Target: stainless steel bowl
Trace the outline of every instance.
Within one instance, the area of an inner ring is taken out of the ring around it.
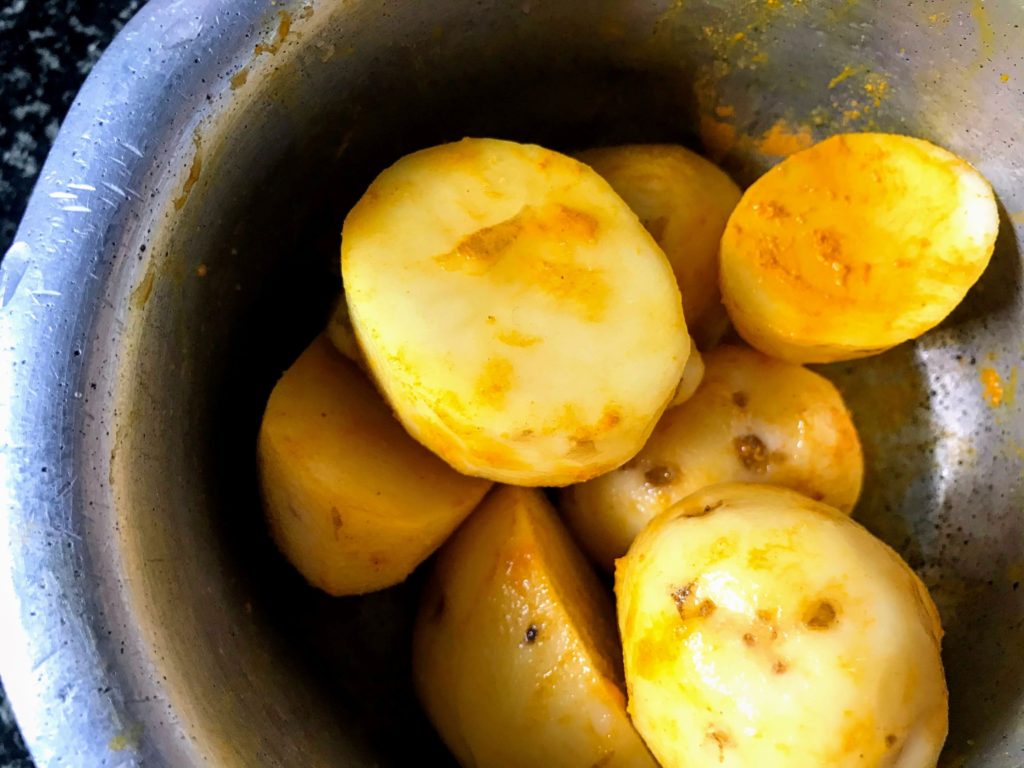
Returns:
[[[344,212],[378,170],[408,150],[469,134],[525,139],[568,150],[617,141],[671,140],[706,147],[745,182],[789,151],[838,130],[891,130],[928,137],[968,158],[994,183],[1005,213],[992,267],[942,327],[883,356],[827,369],[845,390],[865,439],[869,477],[857,516],[902,552],[925,578],[943,612],[952,712],[947,765],[1019,768],[1024,762],[1024,482],[1024,398],[1015,396],[1024,343],[1020,247],[1024,204],[1024,9],[1014,0],[972,2],[743,0],[397,2],[154,0],[128,25],[91,75],[62,129],[0,276],[0,671],[34,755],[43,766],[188,765],[306,766],[443,764],[450,760],[418,711],[407,684],[409,612],[417,581],[371,597],[333,601],[306,588],[275,552],[264,532],[254,478],[254,443],[259,414],[274,379],[324,321],[337,279],[338,234]]]

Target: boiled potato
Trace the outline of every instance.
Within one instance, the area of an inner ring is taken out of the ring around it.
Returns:
[[[691,350],[680,381],[669,407],[673,408],[689,400],[696,392],[703,378],[705,371],[703,357],[695,346],[691,346]]]
[[[343,355],[358,365],[361,369],[366,370],[365,362],[349,316],[347,303],[343,293],[336,301],[332,310],[326,329],[326,334],[336,349]]]
[[[701,490],[660,515],[640,535],[616,569],[616,589],[630,711],[634,723],[663,768],[934,768],[947,732],[947,694],[940,655],[941,627],[936,609],[924,585],[894,551],[837,510],[789,490],[770,486],[727,484]]]
[[[488,491],[490,482],[461,476],[407,435],[367,379],[352,362],[340,355],[323,335],[313,342],[277,383],[266,407],[258,439],[258,462],[265,509],[272,535],[281,551],[311,584],[333,595],[359,594],[399,583],[445,540]]]
[[[636,214],[664,251],[671,264],[681,291],[686,321],[691,333],[703,350],[712,346],[726,329],[728,319],[720,298],[718,279],[718,256],[719,242],[730,214],[740,198],[741,191],[724,172],[704,158],[678,145],[629,145],[589,150],[578,156],[605,178]]]
[[[871,355],[924,333],[948,315],[980,276],[990,260],[998,228],[998,214],[992,190],[984,178],[960,158],[925,141],[904,136],[866,133],[839,135],[789,157],[749,187],[730,218],[721,242],[721,285],[724,301],[738,333],[752,345],[775,357],[796,362],[827,362]]]
[[[610,600],[540,490],[504,487],[496,489],[439,553],[431,579],[424,594],[414,633],[413,675],[418,693],[431,720],[462,766],[480,768],[588,768],[592,766],[654,768],[655,763],[627,717],[622,686],[621,657]]]
[[[637,534],[654,517],[684,497],[705,486],[728,481],[764,482],[789,487],[850,513],[858,497],[863,475],[863,460],[858,435],[840,394],[827,379],[801,366],[771,359],[756,351],[737,346],[721,346],[706,354],[704,379],[690,401],[666,411],[645,447],[629,463],[610,473],[564,490],[561,499],[564,515],[583,546],[598,564],[611,570],[614,560],[624,554]]]
[[[382,173],[352,210],[344,223],[341,260],[351,320],[372,373],[408,432],[463,473],[523,485],[563,485],[597,475],[624,462],[640,449],[678,385],[690,348],[680,297],[667,259],[633,213],[600,176],[577,160],[536,146],[486,139],[468,139],[413,153]]]

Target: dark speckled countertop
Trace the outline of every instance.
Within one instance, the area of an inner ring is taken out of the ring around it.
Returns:
[[[9,247],[33,185],[67,109],[85,77],[107,44],[142,4],[140,0],[0,0],[0,254]],[[21,740],[0,684],[0,768],[29,768],[33,765]]]

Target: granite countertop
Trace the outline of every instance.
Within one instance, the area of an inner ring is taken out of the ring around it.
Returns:
[[[85,77],[111,39],[141,6],[140,0],[0,0],[0,254],[5,253],[12,240],[32,187],[68,107]],[[0,768],[30,768],[33,764],[18,733],[0,683]]]

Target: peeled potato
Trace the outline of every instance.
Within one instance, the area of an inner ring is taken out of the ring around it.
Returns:
[[[372,373],[408,432],[463,473],[523,485],[563,485],[600,474],[628,460],[641,447],[680,381],[690,346],[679,293],[664,255],[627,206],[595,172],[576,160],[536,146],[486,139],[468,139],[413,153],[382,173],[352,210],[344,223],[341,260],[352,323]]]
[[[424,595],[414,634],[413,674],[418,694],[429,716],[461,765],[479,768],[586,768],[590,766],[655,768],[655,763],[627,717],[622,686],[621,658],[610,600],[539,490],[505,487],[496,490],[441,550]]]
[[[689,400],[696,392],[703,378],[705,371],[703,358],[696,346],[691,346],[691,350],[684,369],[682,376],[672,400],[668,408],[673,408]]]
[[[718,256],[719,242],[729,216],[742,195],[739,188],[723,171],[704,158],[678,145],[629,145],[589,150],[578,156],[605,178],[638,216],[668,257],[681,290],[686,321],[691,333],[703,350],[716,342],[729,323],[720,296],[718,281]]]
[[[343,293],[336,301],[333,308],[325,331],[332,344],[343,355],[358,365],[361,369],[365,370],[365,362],[349,316],[347,303]]]
[[[754,350],[736,346],[721,346],[704,355],[705,375],[695,394],[684,404],[666,411],[645,447],[627,464],[605,475],[564,490],[561,499],[565,518],[588,553],[601,565],[611,570],[615,559],[625,554],[634,538],[652,518],[692,492],[712,484],[731,481],[762,482],[789,487],[850,513],[858,497],[863,477],[863,458],[856,429],[838,391],[827,379],[803,367],[769,358]]]
[[[941,627],[936,609],[924,585],[894,551],[837,510],[788,490],[768,486],[729,484],[703,489],[659,516],[642,532],[616,569],[616,589],[630,710],[635,724],[663,768],[934,768],[947,732],[947,695],[940,655]]]
[[[258,440],[258,463],[266,513],[273,538],[283,553],[311,584],[333,595],[358,594],[390,586],[401,581],[448,537],[488,491],[490,482],[461,476],[407,435],[369,382],[353,363],[339,354],[323,335],[309,346],[275,386],[264,413]]]
[[[984,178],[962,159],[925,141],[904,136],[866,133],[836,136],[789,157],[749,187],[730,218],[721,242],[721,285],[723,298],[737,332],[752,345],[775,357],[796,362],[828,362],[872,355],[919,335],[936,325],[955,308],[989,263],[998,229],[998,214],[992,190]]]

